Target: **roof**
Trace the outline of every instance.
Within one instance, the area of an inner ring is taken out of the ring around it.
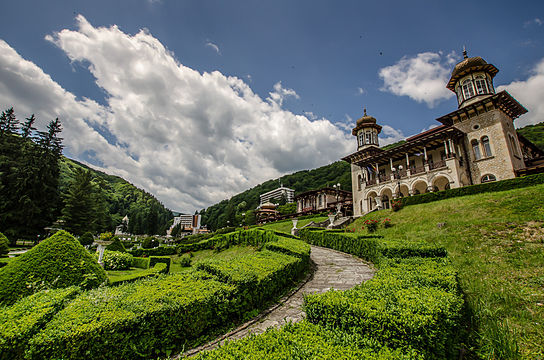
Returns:
[[[306,191],[295,196],[295,200],[296,199],[310,195],[325,192],[325,193],[336,194],[337,190],[331,187],[323,187],[325,188],[310,190]],[[352,193],[350,191],[342,190],[340,188],[339,193],[345,196],[351,196]]]
[[[379,134],[382,128],[380,125],[376,124],[376,120],[374,117],[367,115],[366,110],[366,108],[364,108],[364,112],[363,117],[359,118],[356,123],[356,127],[351,131],[354,136],[357,135],[357,131],[363,128],[367,128],[369,127],[376,128]]]
[[[465,57],[465,59],[457,64],[456,65],[453,70],[449,81],[446,87],[451,90],[455,92],[455,85],[459,79],[471,72],[480,71],[484,71],[488,73],[493,77],[500,71],[492,64],[488,64],[485,60],[478,56],[476,57],[470,57],[472,58]],[[464,54],[466,55],[466,51]]]

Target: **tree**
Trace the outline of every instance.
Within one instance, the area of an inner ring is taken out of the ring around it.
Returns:
[[[74,180],[69,189],[65,199],[65,206],[62,211],[66,229],[74,234],[80,235],[87,231],[93,231],[96,226],[96,219],[95,215],[96,205],[96,199],[95,190],[90,172],[77,168]]]
[[[0,235],[0,257],[7,255],[9,251],[9,242],[7,238],[1,232]]]
[[[84,234],[79,237],[79,242],[84,246],[92,245],[94,241],[94,238],[91,232],[85,232]]]

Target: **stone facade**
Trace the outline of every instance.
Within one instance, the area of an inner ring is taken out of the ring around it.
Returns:
[[[342,158],[351,164],[353,199],[353,212],[357,216],[379,208],[389,208],[393,199],[433,191],[438,191],[491,181],[513,178],[526,167],[524,156],[528,150],[519,140],[512,121],[528,111],[505,91],[495,93],[493,78],[499,70],[486,62],[481,57],[468,58],[465,51],[465,59],[455,66],[447,87],[457,94],[459,109],[437,119],[442,125],[407,139],[405,143],[389,149],[381,149],[372,136],[369,143],[362,140],[360,134],[366,132],[379,133],[382,127],[376,124],[376,119],[366,114],[358,120],[353,132],[357,139],[357,152]]]

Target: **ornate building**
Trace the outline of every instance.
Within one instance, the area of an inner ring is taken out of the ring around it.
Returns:
[[[354,215],[361,215],[377,208],[389,208],[394,198],[516,177],[526,169],[526,163],[544,155],[537,148],[525,139],[517,135],[512,121],[528,111],[506,91],[496,93],[492,80],[499,70],[479,57],[468,57],[464,50],[464,59],[454,67],[447,87],[457,95],[458,109],[437,119],[441,125],[407,139],[403,144],[387,149],[379,148],[378,138],[381,128],[374,117],[364,114],[357,122],[352,134],[357,137],[357,152],[342,158],[351,164]]]

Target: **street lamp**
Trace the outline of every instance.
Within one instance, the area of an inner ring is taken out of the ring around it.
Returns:
[[[401,197],[400,184],[401,171],[403,170],[403,166],[401,165],[398,166],[398,171],[397,169],[393,167],[392,170],[393,174],[394,172],[395,177],[397,180],[398,189],[397,198],[399,198]]]

